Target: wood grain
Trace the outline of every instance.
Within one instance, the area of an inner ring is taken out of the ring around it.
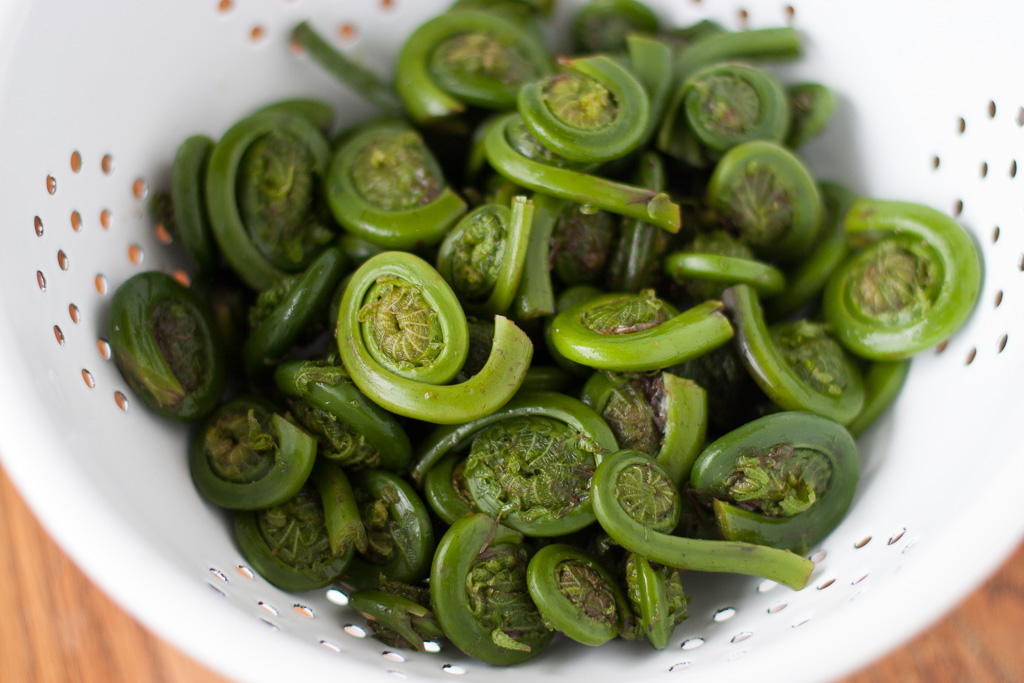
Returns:
[[[228,683],[156,637],[111,602],[62,553],[41,528],[4,473],[0,469],[0,532],[7,542],[0,561],[0,681],[6,683],[133,683],[139,681],[159,683]],[[1024,680],[1024,649],[1019,642],[1024,626],[1024,546],[1020,548],[995,577],[933,628],[892,654],[841,683],[867,683],[971,681],[975,683],[1010,683]]]

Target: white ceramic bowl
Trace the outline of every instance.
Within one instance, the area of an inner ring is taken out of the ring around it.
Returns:
[[[710,16],[733,28],[794,24],[806,38],[806,58],[778,70],[785,79],[815,79],[833,86],[841,102],[826,134],[806,147],[806,156],[819,178],[843,181],[864,195],[921,202],[952,213],[978,238],[986,263],[985,285],[975,314],[942,351],[921,353],[899,402],[861,439],[863,475],[849,517],[812,554],[817,563],[810,587],[798,593],[750,578],[691,577],[691,614],[665,652],[621,641],[595,650],[562,642],[525,667],[501,670],[469,660],[448,645],[440,654],[394,653],[364,634],[361,618],[320,591],[291,596],[252,576],[232,541],[226,518],[195,494],[185,465],[185,431],[154,416],[133,396],[104,352],[105,313],[111,291],[139,269],[176,270],[180,265],[146,216],[144,195],[165,183],[175,147],[189,134],[218,136],[240,116],[273,99],[303,95],[330,100],[348,122],[372,115],[372,110],[288,47],[288,28],[305,18],[385,75],[397,47],[416,24],[441,10],[445,2],[352,0],[136,1],[12,0],[0,5],[0,221],[0,447],[4,466],[55,539],[100,586],[152,629],[211,667],[241,681],[275,681],[327,677],[448,679],[450,673],[487,681],[573,677],[595,681],[664,678],[686,668],[686,680],[823,680],[846,674],[922,629],[979,583],[1019,541],[1024,524],[1024,457],[1015,417],[1024,361],[1024,177],[1015,178],[1016,159],[1024,163],[1024,56],[1016,30],[1024,24],[1024,4],[986,0],[789,0],[650,1],[668,21],[681,25]],[[579,2],[564,1],[560,21]]]

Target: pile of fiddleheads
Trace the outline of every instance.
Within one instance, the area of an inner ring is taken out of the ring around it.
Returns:
[[[909,357],[952,335],[970,314],[981,284],[981,261],[970,237],[954,220],[922,205],[864,198],[837,184],[816,182],[797,149],[825,129],[837,101],[820,83],[782,84],[764,61],[796,57],[801,43],[791,28],[733,32],[709,21],[673,29],[637,0],[591,0],[572,20],[573,55],[555,57],[540,28],[552,0],[460,0],[412,33],[402,48],[390,82],[346,56],[303,21],[292,38],[313,60],[380,110],[380,119],[337,131],[330,107],[313,99],[278,102],[247,115],[216,140],[194,135],[181,145],[152,211],[196,263],[191,287],[157,271],[137,275],[120,285],[111,302],[109,341],[126,382],[161,416],[196,423],[187,460],[198,493],[233,515],[237,546],[262,577],[286,591],[341,586],[381,641],[421,651],[440,639],[489,664],[512,665],[540,655],[557,631],[588,646],[623,637],[666,649],[686,611],[690,571],[761,576],[800,591],[814,568],[806,554],[841,522],[858,484],[859,458],[854,439],[891,403],[909,371]]]

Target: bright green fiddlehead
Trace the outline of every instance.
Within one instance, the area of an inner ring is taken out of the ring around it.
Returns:
[[[345,141],[332,158],[326,181],[328,203],[335,218],[347,231],[371,243],[390,249],[406,249],[437,244],[465,211],[467,205],[447,184],[440,167],[420,135],[406,124],[398,122],[375,122],[365,126]]]
[[[518,92],[518,110],[526,126],[542,145],[566,159],[583,163],[604,162],[621,157],[636,149],[646,132],[650,116],[650,103],[644,87],[630,72],[608,57],[598,56],[578,59],[564,59],[560,61],[565,71],[525,85]]]
[[[557,315],[552,324],[552,338],[555,348],[568,359],[594,368],[622,371],[644,371],[661,369],[703,354],[727,342],[733,335],[732,327],[721,312],[721,304],[712,300],[675,316],[674,310],[655,296],[652,290],[644,290],[637,294],[605,294],[569,307]]]
[[[833,115],[836,105],[836,98],[832,91],[825,86],[817,83],[800,83],[788,87],[788,94],[792,118],[790,129],[785,141],[787,146],[795,149],[810,139],[820,134]]]
[[[718,215],[733,226],[758,255],[780,261],[793,261],[808,253],[817,240],[822,219],[822,203],[817,187],[810,173],[799,159],[781,145],[765,141],[752,141],[733,147],[717,164],[707,187],[707,200]]]
[[[747,284],[765,296],[772,296],[784,291],[786,283],[785,275],[775,267],[755,259],[750,249],[744,244],[721,230],[710,233],[698,235],[685,250],[672,253],[665,258],[664,272],[684,288],[688,295],[694,300],[720,299],[727,288],[735,284]]]
[[[624,218],[620,225],[617,247],[612,250],[611,262],[608,269],[609,285],[613,291],[636,292],[643,288],[653,286],[659,275],[661,256],[668,247],[670,237],[666,232],[635,218]],[[666,189],[666,172],[661,158],[656,152],[648,150],[639,156],[632,180],[636,185],[660,192]]]
[[[875,242],[849,258],[832,274],[824,293],[824,317],[841,343],[857,355],[874,360],[895,360],[908,357],[945,339],[964,323],[973,309],[981,289],[982,277],[981,259],[970,235],[951,218],[933,209],[911,203],[875,200],[858,200],[844,219],[844,228],[850,240]]]
[[[859,475],[859,460],[855,442],[839,423],[807,413],[783,412],[758,419],[731,432],[709,445],[699,457],[691,474],[691,485],[706,505],[713,505],[719,529],[726,539],[761,544],[802,554],[836,527],[850,505]]]
[[[863,384],[860,372],[853,360],[820,324],[804,321],[767,328],[756,293],[746,285],[737,285],[726,292],[723,299],[737,329],[737,347],[751,375],[764,392],[783,409],[808,411],[846,424],[860,412],[864,397]]]
[[[638,635],[647,639],[655,649],[666,649],[675,626],[687,618],[687,608],[688,598],[683,589],[680,570],[665,566],[654,566],[648,559],[631,552],[627,558],[626,573],[627,594],[637,619],[635,629]]]
[[[511,144],[511,133],[517,125],[521,125],[518,115],[511,114],[498,120],[489,128],[484,142],[488,161],[494,169],[510,180],[531,190],[606,210],[610,212],[639,219],[674,233],[681,228],[680,208],[667,194],[627,185],[572,169],[551,165],[524,155]]]
[[[814,564],[799,555],[763,546],[739,542],[702,540],[672,536],[667,533],[679,522],[679,493],[664,470],[644,454],[629,450],[615,453],[605,458],[599,466],[592,481],[592,496],[595,512],[602,527],[618,543],[629,551],[661,564],[680,569],[747,574],[768,578],[798,590],[805,586]]]
[[[466,215],[448,234],[442,243],[437,256],[437,270],[453,288],[467,311],[481,315],[504,314],[511,304],[519,286],[527,254],[535,207],[526,197],[518,196],[513,199],[511,208],[495,204],[485,204]]]
[[[489,414],[507,402],[522,381],[532,356],[532,346],[528,337],[503,316],[495,317],[495,335],[490,356],[479,374],[460,384],[446,386],[465,362],[468,345],[466,318],[451,288],[429,264],[410,253],[388,252],[370,259],[354,273],[342,299],[338,324],[338,344],[342,359],[355,384],[371,400],[393,413],[437,423],[461,423]],[[413,302],[407,309],[403,302]]]
[[[584,402],[593,408],[608,422],[621,448],[644,452],[659,462],[678,486],[687,479],[694,460],[703,448],[707,424],[707,392],[691,380],[666,372],[655,375],[599,372],[593,374],[584,386],[581,397]]]
[[[514,105],[519,88],[525,83],[550,72],[550,56],[535,35],[500,13],[473,9],[460,9],[438,17],[422,25],[409,37],[398,56],[395,81],[397,91],[411,119],[418,125],[437,125],[463,113],[467,104],[494,109],[508,108]]]
[[[782,144],[789,129],[791,115],[788,97],[782,85],[767,72],[743,64],[723,63],[709,66],[694,73],[681,85],[670,105],[659,134],[658,146],[663,151],[686,161],[690,145],[686,138],[692,136],[715,157],[742,143],[754,140],[767,140]]]

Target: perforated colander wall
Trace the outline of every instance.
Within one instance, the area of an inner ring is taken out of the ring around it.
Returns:
[[[810,586],[800,593],[755,579],[695,576],[689,580],[690,613],[666,652],[624,641],[594,650],[563,642],[523,670],[495,669],[467,659],[447,644],[431,655],[392,651],[366,635],[365,624],[338,590],[292,595],[277,590],[251,571],[232,542],[226,518],[194,493],[184,462],[186,431],[152,416],[127,388],[110,359],[104,314],[112,291],[135,272],[154,268],[189,279],[169,237],[147,217],[147,195],[166,182],[175,147],[189,134],[217,136],[243,114],[273,99],[313,95],[333,103],[344,121],[360,121],[374,114],[287,43],[290,26],[308,18],[338,45],[386,75],[403,37],[445,3],[408,0],[336,3],[325,0],[234,0],[80,3],[51,0],[0,10],[0,46],[10,55],[0,88],[0,275],[4,330],[0,335],[5,431],[0,441],[5,465],[53,534],[101,585],[154,629],[217,669],[243,680],[284,679],[298,666],[315,674],[483,679],[568,676],[615,680],[681,675],[688,680],[719,680],[786,671],[795,680],[834,677],[895,645],[943,611],[992,569],[1021,535],[1024,505],[1011,484],[1024,474],[1015,417],[1024,320],[1024,169],[1024,89],[1016,76],[1024,60],[1012,27],[1023,25],[1024,8],[995,2],[944,2],[941,12],[926,0],[816,0],[812,2],[651,0],[667,20],[682,25],[710,16],[733,28],[794,25],[808,41],[805,60],[777,69],[784,80],[816,79],[835,87],[841,103],[826,135],[807,146],[806,155],[819,178],[842,181],[865,195],[923,202],[953,215],[975,235],[986,262],[985,286],[974,317],[954,338],[915,360],[908,385],[895,407],[862,439],[863,475],[850,517],[810,555],[817,565]],[[565,0],[561,20],[579,3]]]

